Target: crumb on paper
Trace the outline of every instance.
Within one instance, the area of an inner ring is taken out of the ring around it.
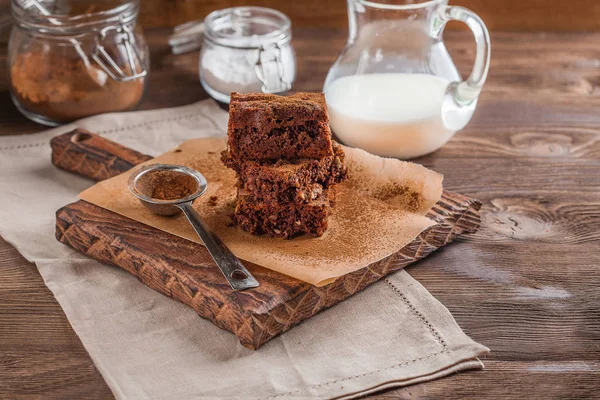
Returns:
[[[226,225],[228,226],[226,227],[234,227],[238,224],[235,223],[234,217],[233,215],[229,215],[229,218]]]
[[[208,201],[208,205],[213,207],[217,205],[218,197],[213,195],[212,197],[211,195]]]

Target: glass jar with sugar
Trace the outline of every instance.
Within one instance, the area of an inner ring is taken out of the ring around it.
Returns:
[[[213,12],[206,17],[204,23],[204,41],[200,57],[200,78],[202,85],[209,95],[220,102],[229,103],[231,92],[246,93],[254,92],[281,93],[290,90],[296,74],[296,58],[291,42],[291,22],[287,16],[275,10],[261,7],[235,7]]]

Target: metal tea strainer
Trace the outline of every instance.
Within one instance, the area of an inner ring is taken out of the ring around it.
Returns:
[[[157,215],[170,216],[183,212],[232,288],[237,291],[260,286],[258,282],[242,264],[239,260],[229,249],[210,229],[202,220],[198,213],[192,207],[193,201],[204,193],[207,187],[207,182],[204,176],[197,171],[183,166],[164,164],[154,164],[134,171],[129,178],[128,187],[132,194],[138,198],[144,206]],[[170,196],[166,199],[156,198],[157,190],[161,190],[168,186],[176,178],[188,189],[175,194],[181,196],[175,199]]]

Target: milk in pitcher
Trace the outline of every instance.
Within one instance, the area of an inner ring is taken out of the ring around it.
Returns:
[[[345,76],[336,80],[326,88],[326,97],[332,130],[342,143],[352,147],[357,147],[381,156],[409,159],[428,154],[442,147],[454,134],[468,123],[477,104],[457,108],[447,90],[450,81],[440,76],[417,73],[375,73],[371,74]]]

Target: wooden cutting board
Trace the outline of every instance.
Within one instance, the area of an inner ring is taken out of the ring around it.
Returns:
[[[83,201],[77,201],[58,210],[56,216],[56,236],[59,241],[97,260],[123,268],[148,286],[191,307],[202,317],[235,334],[242,345],[254,349],[306,319],[354,294],[387,275],[417,261],[451,242],[459,235],[476,232],[480,225],[479,201],[462,195],[444,191],[442,198],[427,215],[437,223],[423,232],[411,243],[391,256],[345,276],[323,287],[317,287],[251,263],[243,262],[260,283],[260,287],[240,292],[232,290],[202,245],[177,237]],[[101,137],[82,130],[77,130],[51,139],[52,163],[58,167],[97,180],[103,180],[117,175],[151,158]]]

